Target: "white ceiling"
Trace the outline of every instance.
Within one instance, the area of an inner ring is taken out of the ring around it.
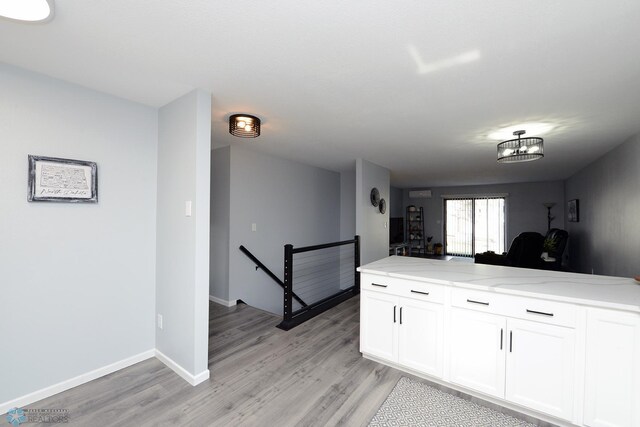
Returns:
[[[348,170],[358,156],[391,169],[393,185],[409,187],[564,179],[640,130],[640,0],[449,0],[258,1],[254,0],[57,0],[54,20],[47,24],[22,24],[4,20],[0,24],[0,60],[9,63],[145,104],[158,107],[197,87],[213,93],[213,145],[243,144],[279,156],[334,170]],[[530,121],[553,122],[557,127],[545,137],[545,159],[529,163],[497,164],[496,142],[486,136],[500,127]],[[255,114],[263,119],[262,136],[252,140],[237,139],[227,133],[227,117],[236,112]]]

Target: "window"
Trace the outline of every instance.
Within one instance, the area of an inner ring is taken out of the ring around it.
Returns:
[[[505,252],[505,197],[465,197],[463,198],[445,198],[445,252],[449,255],[472,257],[476,253],[491,251],[498,253]]]

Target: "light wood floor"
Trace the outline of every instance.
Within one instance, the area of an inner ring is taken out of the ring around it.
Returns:
[[[28,406],[40,409],[56,408],[69,410],[70,426],[157,426],[161,425],[200,426],[366,426],[401,376],[415,377],[363,358],[359,352],[359,298],[355,297],[288,332],[277,329],[278,317],[243,304],[229,308],[214,303],[210,305],[209,367],[211,371],[211,379],[194,388],[156,359],[151,359]]]
[[[154,358],[33,404],[31,408],[60,408],[69,410],[70,425],[87,426],[138,426],[175,425],[204,426],[313,426],[336,425],[361,426],[367,424],[401,376],[406,374],[363,358],[359,352],[359,298],[355,297],[288,332],[275,328],[280,318],[243,304],[229,308],[213,303],[210,307],[210,342],[209,346],[211,379],[194,388]]]

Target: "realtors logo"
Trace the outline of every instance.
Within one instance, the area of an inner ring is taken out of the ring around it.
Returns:
[[[67,409],[31,409],[13,408],[7,412],[6,417],[7,422],[13,426],[19,426],[24,423],[68,423],[69,419],[69,414]]]
[[[7,412],[6,418],[8,422],[9,423],[14,426],[19,426],[19,425],[27,420],[23,409],[17,408],[13,408]]]

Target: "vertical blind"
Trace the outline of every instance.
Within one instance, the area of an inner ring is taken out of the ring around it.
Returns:
[[[466,197],[464,198],[445,198],[445,251],[449,255],[472,257],[475,253],[490,251],[501,253],[505,251],[505,197]]]

